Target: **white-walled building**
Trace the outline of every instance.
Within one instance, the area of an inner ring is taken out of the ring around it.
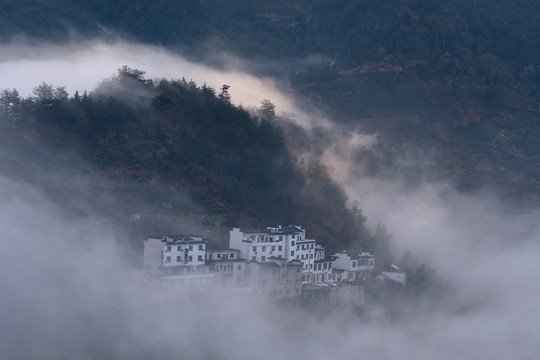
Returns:
[[[216,261],[231,260],[237,260],[240,258],[239,255],[239,250],[235,249],[206,249],[206,251],[205,258],[206,262]]]
[[[276,298],[299,296],[302,292],[302,285],[314,285],[335,287],[338,282],[361,282],[369,278],[374,267],[374,257],[368,252],[362,252],[353,258],[345,252],[336,254],[330,258],[326,257],[325,248],[311,239],[306,239],[306,230],[298,226],[277,226],[264,229],[249,229],[233,228],[230,232],[230,249],[206,249],[206,243],[201,236],[187,235],[152,236],[144,241],[144,250],[143,263],[147,273],[160,276],[153,278],[158,279],[162,284],[190,286],[194,287],[229,286],[233,288],[250,290]]]
[[[239,251],[235,249],[215,249],[211,250],[207,250],[205,258],[206,259],[206,263],[210,269],[215,275],[216,279],[215,281],[217,286],[242,286],[245,282],[246,264],[246,260],[240,259],[239,256]]]
[[[249,288],[257,293],[279,299],[300,296],[302,291],[302,283],[301,279],[302,269],[302,263],[296,260],[290,261],[284,258],[273,257],[264,262],[247,262],[246,269],[245,287]]]
[[[341,273],[341,281],[362,282],[370,278],[374,267],[374,256],[368,252],[362,252],[356,256],[351,256],[344,251],[343,253],[336,253],[333,255],[334,261],[334,268]]]
[[[325,259],[316,260],[315,262],[313,271],[308,275],[307,282],[311,284],[321,283],[328,282],[335,283],[339,280],[337,274],[333,270],[334,258],[323,258]]]
[[[239,257],[248,261],[267,262],[272,257],[283,258],[289,261],[297,260],[302,263],[302,273],[306,275],[313,271],[316,244],[314,240],[306,239],[305,234],[305,230],[299,226],[283,226],[279,225],[275,227],[268,227],[265,229],[249,229],[233,228],[230,232],[230,248],[239,250]]]
[[[191,266],[171,267],[164,269],[163,275],[159,281],[161,285],[170,286],[177,286],[194,289],[206,289],[213,288],[215,284],[215,274],[211,272],[209,266]]]
[[[159,272],[166,268],[184,266],[197,266],[204,265],[205,259],[206,243],[201,236],[187,235],[169,235],[160,237],[156,236],[152,236],[145,240],[144,244],[143,265],[147,272],[152,273]]]

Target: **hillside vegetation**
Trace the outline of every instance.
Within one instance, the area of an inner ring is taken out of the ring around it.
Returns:
[[[366,245],[371,238],[364,228],[364,219],[358,211],[348,209],[344,191],[327,173],[323,166],[315,162],[299,166],[290,154],[281,128],[277,125],[271,102],[265,101],[257,117],[231,104],[226,84],[218,91],[206,85],[199,86],[192,81],[163,79],[156,83],[144,78],[144,71],[123,67],[114,77],[101,83],[94,92],[69,96],[63,88],[42,83],[35,88],[32,97],[21,99],[16,90],[4,89],[1,94],[1,136],[4,147],[16,154],[24,153],[24,162],[37,162],[44,169],[67,169],[67,175],[75,187],[90,182],[95,193],[106,192],[119,200],[109,210],[125,217],[131,214],[197,215],[204,226],[225,232],[232,226],[261,226],[296,223],[309,228],[309,236],[324,242],[332,249]],[[68,154],[75,150],[84,161],[82,165],[74,161],[67,163],[64,156],[45,157],[41,154],[46,148],[55,150],[55,154]],[[18,167],[18,175],[33,183],[41,183],[43,175],[35,179],[35,173],[26,173]],[[66,191],[52,180],[50,192],[57,198]],[[3,158],[4,165],[13,158]]]
[[[6,41],[22,36],[61,42],[76,36],[106,36],[111,31],[129,39],[168,46],[194,58],[201,58],[216,49],[230,51],[250,59],[263,60],[284,60],[283,66],[269,70],[274,76],[286,78],[311,106],[315,104],[341,122],[351,123],[379,136],[378,149],[364,155],[374,173],[392,172],[405,152],[421,160],[405,174],[413,174],[410,183],[426,180],[449,181],[465,192],[489,185],[516,200],[537,204],[540,200],[539,120],[540,42],[540,7],[532,0],[511,1],[501,0],[385,0],[381,1],[353,0],[324,1],[320,0],[211,0],[199,1],[153,0],[95,1],[80,0],[17,1],[0,0],[0,37]],[[286,65],[309,55],[320,55],[310,66]],[[386,159],[381,166],[376,159]]]

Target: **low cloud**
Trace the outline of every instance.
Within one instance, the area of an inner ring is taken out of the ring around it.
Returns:
[[[51,83],[56,86],[65,86],[69,93],[91,91],[104,79],[114,75],[115,70],[125,65],[145,71],[147,79],[176,79],[184,77],[188,80],[192,79],[200,85],[204,83],[218,89],[224,84],[231,86],[229,91],[235,104],[246,106],[259,106],[262,99],[270,99],[283,112],[294,112],[295,106],[288,96],[279,91],[273,78],[261,78],[250,74],[242,69],[250,67],[249,63],[236,59],[229,55],[224,55],[225,67],[218,69],[198,63],[191,62],[181,55],[157,46],[144,45],[120,41],[105,42],[96,40],[64,45],[12,43],[1,45],[0,74],[2,88],[16,88],[22,96],[30,96],[34,87],[41,82]]]

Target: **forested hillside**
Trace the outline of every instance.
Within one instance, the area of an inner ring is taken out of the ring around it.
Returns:
[[[17,1],[1,0],[0,5],[0,34],[4,41],[18,35],[60,40],[74,32],[86,35],[95,35],[107,28],[141,41],[194,49],[203,47],[208,40],[217,39],[225,49],[232,49],[251,56],[301,56],[313,53],[328,55],[344,66],[364,63],[387,54],[396,56],[399,61],[418,60],[444,66],[451,72],[463,70],[467,72],[470,65],[479,69],[489,65],[490,59],[482,58],[487,55],[513,66],[515,71],[530,65],[537,66],[540,62],[539,18],[540,12],[535,1],[473,0],[387,0],[374,2],[365,0],[339,0],[330,2],[321,0],[230,0],[185,1],[163,0],[123,0],[119,1],[57,0],[44,1],[24,0]]]
[[[120,37],[139,42],[164,45],[193,59],[204,59],[210,53],[221,49],[260,63],[263,72],[288,82],[301,100],[310,107],[315,106],[336,121],[377,136],[378,142],[371,148],[355,155],[359,165],[369,171],[363,175],[405,179],[411,186],[427,181],[447,182],[464,192],[491,187],[518,203],[536,206],[540,201],[540,123],[538,83],[540,79],[539,8],[534,1],[476,0],[402,0],[366,1],[272,0],[217,0],[195,1],[149,0],[93,1],[80,0],[18,1],[0,0],[0,37],[4,42],[33,41],[69,42],[75,38]],[[294,221],[310,229],[309,235],[330,243],[346,244],[358,238],[368,242],[361,214],[354,214],[346,208],[344,192],[319,163],[298,166],[285,147],[285,131],[263,115],[258,119],[229,103],[226,88],[214,89],[181,80],[153,83],[129,68],[91,94],[71,95],[46,85],[32,98],[22,99],[10,90],[3,93],[3,112],[10,120],[2,124],[6,143],[30,151],[40,142],[67,150],[75,147],[84,159],[97,168],[84,171],[99,185],[126,194],[122,212],[137,212],[150,204],[164,212],[178,213],[178,209],[210,216],[196,220],[212,226],[252,225]],[[138,84],[136,93],[117,90],[128,80]],[[267,60],[283,65],[264,68]],[[309,66],[299,60],[314,55]]]
[[[535,1],[475,0],[395,0],[373,1],[362,0],[332,1],[306,0],[232,0],[183,1],[161,0],[89,1],[81,0],[59,1],[2,1],[0,5],[0,37],[6,41],[26,37],[61,42],[76,36],[117,36],[176,49],[192,58],[200,58],[217,49],[232,52],[253,60],[286,60],[283,66],[267,70],[274,76],[289,80],[299,94],[340,121],[353,123],[378,136],[381,141],[376,152],[367,154],[365,161],[385,157],[392,168],[406,151],[433,158],[406,172],[417,176],[411,182],[427,179],[452,181],[463,191],[475,190],[485,185],[494,186],[513,198],[537,203],[540,194],[538,147],[539,123],[540,39],[539,9]],[[309,55],[322,55],[310,66],[285,66]]]
[[[266,226],[270,224],[298,223],[308,228],[310,236],[323,240],[333,250],[346,247],[355,241],[355,246],[366,245],[370,240],[360,213],[347,209],[346,197],[340,186],[330,178],[323,166],[316,161],[299,167],[289,152],[281,129],[276,123],[272,103],[264,101],[257,117],[231,104],[227,85],[218,90],[205,85],[199,86],[193,81],[163,79],[156,83],[145,78],[143,71],[124,67],[113,77],[101,83],[94,92],[69,96],[64,89],[44,83],[37,85],[31,97],[22,99],[14,89],[4,89],[1,94],[1,135],[4,148],[15,154],[24,154],[23,160],[13,160],[13,155],[2,158],[3,167],[14,161],[21,162],[13,166],[16,175],[31,183],[43,183],[43,175],[36,179],[35,172],[25,172],[29,162],[36,161],[43,170],[68,168],[67,176],[74,187],[90,183],[94,193],[107,192],[118,200],[104,211],[127,217],[131,214],[162,214],[176,216],[199,216],[198,222],[218,231],[228,231],[231,226]],[[65,163],[64,156],[45,157],[41,152],[52,148],[56,154],[66,154],[75,151],[85,163]],[[64,192],[63,182],[51,181],[49,192],[56,197]]]

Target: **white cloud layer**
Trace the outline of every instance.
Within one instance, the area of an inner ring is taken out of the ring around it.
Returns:
[[[0,45],[0,88],[15,88],[24,96],[29,96],[36,85],[42,82],[51,83],[56,86],[65,86],[69,93],[91,91],[104,79],[114,75],[117,69],[125,65],[145,71],[148,79],[160,78],[177,79],[184,77],[188,80],[192,79],[200,85],[205,83],[218,89],[225,83],[231,86],[230,93],[234,102],[246,106],[259,106],[262,99],[269,98],[284,112],[291,112],[294,108],[291,100],[279,92],[273,80],[269,78],[259,78],[242,71],[242,64],[229,56],[226,57],[228,65],[227,69],[219,70],[204,65],[191,62],[180,55],[159,47],[123,42],[86,41],[67,45],[40,45],[8,44]]]

